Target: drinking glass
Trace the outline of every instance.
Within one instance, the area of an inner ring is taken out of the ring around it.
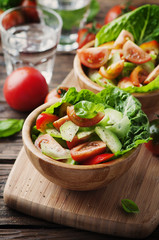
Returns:
[[[57,46],[59,42],[61,33],[62,25],[62,20],[58,13],[54,11],[42,6],[34,7],[30,7],[18,7],[10,9],[4,12],[1,16],[0,21],[0,25],[2,44],[4,55],[6,67],[6,71],[8,75],[14,70],[18,68],[26,66],[30,66],[35,68],[39,70],[45,78],[48,84],[50,84],[53,75],[53,71],[56,52]]]
[[[78,45],[77,41],[76,43],[78,30],[83,27],[86,22],[89,11],[90,0],[48,0],[42,1],[44,0],[38,0],[38,4],[41,6],[42,5],[49,6],[50,8],[55,10],[61,17],[63,21],[63,26],[59,45],[58,46],[58,50],[61,51],[71,51],[77,49]]]

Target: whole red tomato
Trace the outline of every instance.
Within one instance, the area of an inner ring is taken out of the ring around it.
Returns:
[[[115,19],[120,16],[137,8],[135,6],[127,5],[116,5],[110,9],[107,13],[104,20],[104,23],[107,24]]]
[[[88,24],[83,28],[78,31],[78,33],[77,42],[79,46],[77,47],[79,48],[83,47],[85,44],[95,39],[96,34],[102,26],[100,23],[97,23],[93,22],[95,23],[90,23]]]
[[[159,155],[159,119],[155,119],[151,121],[150,124],[150,130],[149,128],[150,136],[152,137],[152,141],[151,139],[148,143],[145,143],[145,145],[149,151],[150,151],[155,155]]]
[[[44,103],[45,98],[48,93],[48,86],[45,79],[41,73],[37,70],[35,68],[29,67],[24,67],[17,69],[10,74],[7,78],[4,85],[4,90],[3,88],[5,98],[7,102],[10,106],[11,107],[16,110],[26,112],[26,111],[30,111],[37,107],[43,103]]]

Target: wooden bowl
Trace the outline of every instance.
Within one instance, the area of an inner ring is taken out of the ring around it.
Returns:
[[[134,162],[140,150],[140,146],[130,151],[121,157],[108,163],[104,163],[96,165],[72,165],[61,162],[50,158],[41,153],[34,145],[31,138],[31,132],[32,128],[35,124],[36,119],[39,114],[48,107],[53,104],[47,103],[42,105],[36,109],[29,115],[25,121],[22,132],[22,136],[25,149],[28,156],[31,161],[36,169],[45,177],[50,181],[66,189],[83,191],[92,190],[98,189],[106,186],[113,180],[117,179],[127,171],[128,171],[131,166]]]
[[[76,55],[74,59],[74,64],[73,62],[74,68],[74,73],[77,80],[79,84],[82,89],[88,89],[95,93],[96,93],[104,89],[104,88],[95,83],[91,80],[89,79],[85,73],[82,65],[79,59],[78,55]],[[159,109],[159,90],[157,90],[157,91],[145,93],[133,93],[132,95],[138,99],[141,103],[142,105],[142,109],[149,117],[150,113],[153,114]],[[94,47],[94,41],[91,41],[82,48]]]

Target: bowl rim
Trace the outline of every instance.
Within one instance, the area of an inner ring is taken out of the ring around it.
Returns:
[[[79,74],[80,76],[80,80],[81,78],[83,82],[87,81],[87,83],[92,89],[92,85],[93,87],[96,91],[100,91],[106,88],[99,86],[99,85],[88,78],[84,71],[81,63],[77,53],[76,54],[74,58],[73,67],[74,65],[75,74],[77,74],[79,78]],[[139,97],[145,98],[150,95],[153,96],[155,96],[159,94],[159,90],[154,90],[156,91],[138,93],[140,92],[136,93],[132,93],[133,96],[138,98]],[[94,47],[95,40],[92,40],[82,47],[82,49],[85,49],[90,47]]]
[[[50,163],[55,166],[67,169],[73,169],[77,171],[80,170],[92,170],[104,168],[107,168],[111,166],[117,165],[128,160],[130,160],[129,157],[131,154],[135,154],[137,150],[139,153],[140,147],[141,149],[141,144],[137,146],[138,147],[132,149],[120,157],[109,162],[99,164],[89,165],[75,165],[67,164],[63,162],[56,160],[52,158],[48,157],[38,150],[35,146],[31,138],[31,130],[35,123],[37,116],[43,111],[51,105],[58,101],[51,101],[47,103],[41,105],[30,113],[24,122],[24,124],[22,130],[22,138],[24,146],[24,148],[28,148],[30,152],[31,152],[37,157],[48,163]]]

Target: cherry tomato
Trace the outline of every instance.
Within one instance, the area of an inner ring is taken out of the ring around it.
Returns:
[[[104,23],[107,24],[115,19],[120,16],[124,14],[125,13],[129,12],[135,9],[136,8],[135,6],[131,6],[130,4],[130,6],[124,5],[117,5],[113,7],[107,12],[107,13],[104,20]]]
[[[111,42],[107,42],[100,45],[99,47],[105,47],[111,50],[113,49],[114,45],[114,41],[109,41]]]
[[[71,149],[76,146],[85,142],[89,140],[89,136],[85,136],[85,137],[79,139],[76,135],[71,142],[67,141],[67,145],[69,149]]]
[[[103,66],[100,67],[99,73],[105,78],[112,80],[116,78],[122,71],[124,66],[124,60],[121,60],[117,62],[112,64],[107,68],[106,68]]]
[[[90,165],[102,163],[107,161],[111,159],[114,155],[115,154],[108,153],[104,153],[99,155],[98,155],[92,158],[86,160],[81,163],[84,165]]]
[[[106,144],[104,142],[100,141],[91,141],[93,142],[88,142],[78,145],[70,150],[71,156],[74,160],[80,162],[84,161],[84,160],[95,156],[104,152],[105,152],[106,148]]]
[[[57,120],[53,122],[53,126],[58,130],[60,129],[61,125],[63,125],[65,122],[70,120],[68,116],[67,115],[63,117],[62,117]]]
[[[129,77],[125,77],[123,78],[119,81],[117,86],[120,88],[126,88],[132,86],[134,86],[132,82]]]
[[[90,119],[84,118],[82,118],[76,115],[74,108],[74,106],[71,106],[67,107],[67,114],[70,120],[78,126],[83,127],[88,127],[96,125],[99,121],[101,121],[105,114],[102,112],[98,112],[96,116]]]
[[[151,56],[148,54],[142,49],[134,43],[131,41],[129,40],[124,44],[123,49],[123,54],[126,60],[127,60],[131,62],[136,64],[140,64],[145,63],[151,60]]]
[[[23,0],[21,4],[21,6],[36,6],[36,0]]]
[[[30,111],[37,107],[43,103],[45,98],[48,93],[48,86],[45,79],[41,73],[36,69],[31,67],[23,67],[18,69],[17,69],[10,74],[7,78],[4,84],[4,88],[3,90],[5,98],[8,104],[14,109],[20,111]]]
[[[146,42],[140,45],[140,49],[141,48],[146,52],[149,54],[154,54],[158,55],[159,51],[159,43],[155,40],[151,40],[153,41]]]
[[[45,132],[46,128],[47,128],[47,124],[52,123],[58,119],[59,118],[55,115],[47,113],[41,113],[37,118],[36,123],[36,127],[39,131],[44,132]]]
[[[123,46],[126,42],[128,40],[134,41],[134,39],[133,35],[129,32],[123,29],[120,33],[116,40],[115,41],[113,47],[117,49],[119,49],[123,47]]]
[[[36,6],[36,0],[23,0],[22,4],[20,5],[26,8],[23,9],[23,10],[25,17],[26,21],[29,23],[36,23],[34,22],[39,23],[40,21],[39,14],[36,8],[31,8]],[[28,5],[28,9],[27,7]]]
[[[56,88],[50,91],[46,97],[45,99],[45,103],[51,101],[58,101],[60,97],[61,98],[62,98],[66,92],[67,92],[69,88],[65,87],[61,87],[63,86]]]
[[[98,68],[105,64],[107,61],[109,56],[110,50],[108,48],[102,47],[91,47],[93,48],[82,49],[78,49],[77,52],[79,58],[82,64],[86,66],[86,67],[93,68]]]
[[[85,44],[95,39],[95,37],[97,33],[102,26],[100,23],[97,23],[93,22],[95,23],[90,23],[88,24],[83,28],[78,31],[78,35],[77,39],[78,47],[79,48],[83,47]]]
[[[147,84],[153,81],[159,74],[159,64],[148,76],[143,83],[143,84]]]
[[[2,25],[6,30],[16,25],[16,26],[19,25],[23,24],[24,22],[24,16],[22,14],[19,10],[14,10],[16,11],[13,11],[5,15],[2,21]]]
[[[143,82],[144,82],[148,75],[148,72],[139,65],[131,72],[130,77],[130,78],[134,86],[136,86],[140,87]]]
[[[150,136],[152,137],[152,141],[151,139],[148,143],[145,143],[145,145],[149,151],[150,150],[154,155],[159,155],[159,119],[155,119],[150,122],[150,129],[149,127]]]

